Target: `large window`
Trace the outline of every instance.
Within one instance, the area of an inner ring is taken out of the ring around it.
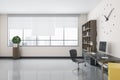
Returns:
[[[20,45],[23,46],[78,46],[78,16],[76,15],[68,15],[70,16],[64,15],[49,15],[45,16],[39,15],[35,16],[37,15],[8,15],[8,46],[12,46],[13,45],[12,42],[12,38],[17,35],[18,36],[22,39],[20,40],[22,40]],[[52,30],[54,34],[51,35],[51,34],[44,35],[44,33],[46,33],[53,27],[51,26],[54,26],[54,30]],[[41,36],[41,33],[40,33],[36,31],[44,32]],[[48,29],[44,29],[47,27],[49,27]],[[38,26],[38,30],[37,28],[36,26]],[[33,34],[35,33],[37,32],[37,34]],[[44,31],[48,31],[46,32]]]

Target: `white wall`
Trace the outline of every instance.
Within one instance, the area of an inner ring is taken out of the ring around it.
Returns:
[[[6,24],[7,20],[7,16],[5,15],[1,15],[0,18],[1,16],[0,21],[1,21],[0,24],[0,55],[3,56],[1,55],[6,56],[7,56],[11,55],[12,51],[12,49],[8,47],[7,46],[7,22]]]
[[[88,20],[95,19],[97,20],[97,41],[99,44],[99,41],[107,41],[108,43],[108,53],[114,56],[119,57],[120,57],[120,36],[119,38],[120,30],[120,3],[119,5],[120,1],[120,0],[102,0],[100,4],[92,11],[90,12],[88,16]],[[105,15],[107,16],[109,13],[111,9],[112,9],[115,8],[110,17],[109,21],[105,22],[104,14]]]
[[[39,57],[37,56],[41,57],[40,56],[48,57],[52,56],[50,57],[55,57],[55,56],[59,57],[63,56],[61,57],[68,57],[69,55],[69,50],[75,48],[73,49],[77,49],[78,51],[78,53],[79,57],[82,53],[82,41],[81,37],[82,33],[81,31],[82,29],[81,25],[85,23],[87,20],[87,15],[80,15],[79,20],[79,46],[77,47],[21,47],[20,49],[22,57],[23,56],[30,56]],[[0,14],[0,57],[2,56],[7,57],[12,56],[12,47],[8,47],[7,44],[7,16],[6,14],[2,14],[1,16]]]

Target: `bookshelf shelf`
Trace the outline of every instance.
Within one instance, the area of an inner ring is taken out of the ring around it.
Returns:
[[[96,38],[97,34],[96,27],[96,20],[91,20],[82,25],[82,48],[85,50],[90,51],[90,48],[92,52],[96,52]]]

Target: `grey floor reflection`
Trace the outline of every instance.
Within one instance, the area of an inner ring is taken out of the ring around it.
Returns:
[[[0,80],[102,80],[101,71],[99,68],[92,66],[91,67],[88,63],[86,68],[83,63],[82,65],[81,63],[80,67],[81,69],[79,73],[75,70],[73,69],[77,68],[77,65],[70,60],[51,60],[47,59],[49,60],[34,59],[36,60],[32,59],[34,60],[27,59],[23,60],[25,59],[20,59],[16,60],[0,60],[0,66],[1,64],[0,73]],[[107,80],[107,76],[108,75],[104,74],[104,80]]]
[[[12,64],[12,70],[8,71],[8,80],[21,80],[21,74],[20,67],[21,65],[19,60],[14,60]]]

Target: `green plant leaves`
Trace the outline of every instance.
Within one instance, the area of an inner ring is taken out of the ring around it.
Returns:
[[[13,43],[15,44],[19,44],[21,42],[21,38],[18,36],[14,36],[12,40]]]

